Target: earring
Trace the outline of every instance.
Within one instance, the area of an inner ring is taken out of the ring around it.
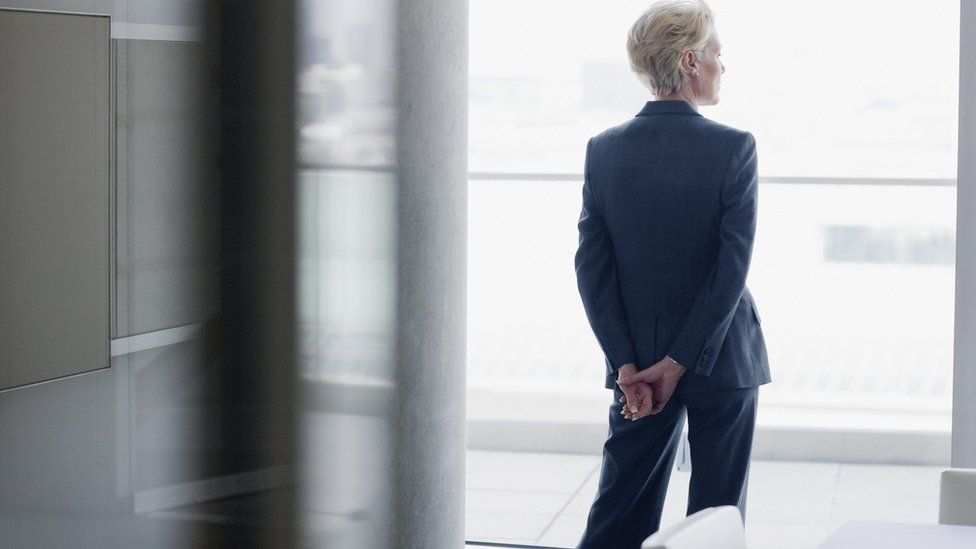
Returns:
[[[692,76],[695,77],[699,76],[699,74],[697,71],[693,73]]]

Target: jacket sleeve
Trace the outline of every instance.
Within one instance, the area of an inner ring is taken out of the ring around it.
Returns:
[[[578,223],[579,245],[575,257],[575,269],[578,287],[589,323],[607,360],[608,373],[613,373],[623,365],[636,362],[636,355],[631,338],[618,279],[612,241],[604,219],[596,204],[589,173],[592,139],[587,145],[582,194],[582,208]]]
[[[746,132],[734,149],[729,161],[721,193],[721,210],[719,226],[719,246],[716,260],[706,281],[696,297],[685,323],[667,354],[693,373],[707,376],[711,374],[718,353],[724,341],[740,298],[744,290],[751,258],[756,227],[758,188],[756,144],[751,133]]]

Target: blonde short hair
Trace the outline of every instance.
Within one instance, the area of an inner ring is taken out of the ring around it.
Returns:
[[[711,40],[714,22],[712,11],[703,0],[665,0],[654,3],[638,18],[629,31],[627,42],[627,50],[631,68],[646,87],[657,96],[667,95],[681,88],[685,76],[681,62],[682,54],[691,50],[700,60],[703,56],[702,52]]]

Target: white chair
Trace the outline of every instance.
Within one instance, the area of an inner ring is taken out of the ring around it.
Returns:
[[[738,508],[734,506],[719,506],[704,509],[687,517],[680,522],[657,532],[646,539],[640,549],[746,549],[743,521]]]
[[[941,475],[939,518],[939,524],[967,525],[976,526],[976,469],[957,469],[945,469]]]

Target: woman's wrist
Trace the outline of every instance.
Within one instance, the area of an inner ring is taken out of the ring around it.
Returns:
[[[665,359],[670,369],[677,371],[683,374],[687,369],[673,358],[667,354]]]

